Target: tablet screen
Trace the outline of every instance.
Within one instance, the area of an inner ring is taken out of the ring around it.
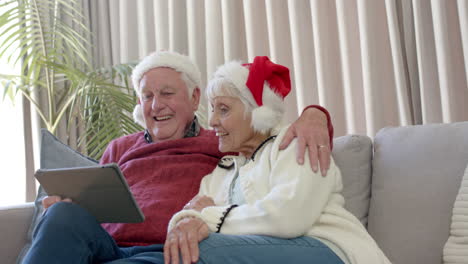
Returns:
[[[83,207],[96,217],[97,221],[101,223],[136,223],[144,221],[144,216],[130,191],[127,183],[117,164],[113,164],[100,165],[85,167],[66,168],[56,169],[40,169],[36,171],[35,176],[49,196],[56,195],[65,198],[71,198],[73,202]]]

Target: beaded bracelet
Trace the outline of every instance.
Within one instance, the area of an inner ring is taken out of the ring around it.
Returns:
[[[238,206],[237,204],[235,204],[231,205],[229,208],[228,207],[224,213],[223,211],[223,214],[221,218],[220,219],[220,223],[217,224],[217,229],[216,233],[219,233],[223,224],[225,219],[232,209]]]

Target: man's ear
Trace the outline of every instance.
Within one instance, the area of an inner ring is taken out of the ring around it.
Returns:
[[[199,88],[197,87],[195,87],[192,93],[192,98],[191,98],[193,109],[194,111],[198,110],[198,108],[200,101],[200,96],[201,92]]]

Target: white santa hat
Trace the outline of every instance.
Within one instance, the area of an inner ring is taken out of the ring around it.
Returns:
[[[214,75],[214,79],[225,79],[233,84],[240,92],[242,101],[246,101],[254,108],[252,112],[252,127],[257,131],[264,133],[269,131],[280,123],[284,112],[284,99],[291,90],[291,83],[288,68],[284,66],[271,62],[267,56],[256,56],[252,64],[242,64],[236,61],[227,63],[217,69]]]
[[[145,73],[152,69],[160,67],[166,67],[171,68],[178,72],[184,73],[195,85],[195,87],[201,87],[201,75],[200,71],[194,62],[187,56],[171,51],[158,51],[147,56],[140,61],[133,70],[132,75],[132,83],[138,97],[141,95],[140,81]],[[134,121],[146,128],[142,109],[139,102],[135,107],[133,113]],[[190,94],[192,91],[188,90]]]

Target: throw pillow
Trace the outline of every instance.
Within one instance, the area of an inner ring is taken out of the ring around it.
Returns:
[[[390,127],[380,130],[374,138],[374,151],[372,169],[372,198],[370,204],[368,222],[368,231],[389,259],[394,263],[408,263],[441,264],[443,257],[443,247],[449,236],[450,221],[453,203],[458,191],[468,158],[468,122],[445,124],[431,124],[401,127]]]
[[[450,235],[444,247],[443,254],[443,258],[444,264],[459,264],[468,263],[468,166],[467,164],[463,178],[460,185],[460,188],[453,207],[452,220],[450,228]]]
[[[74,150],[61,142],[53,135],[48,131],[42,128],[41,133],[40,163],[42,169],[64,168],[71,167],[78,167],[95,165],[99,162],[95,160],[85,156]],[[30,248],[33,232],[38,223],[43,212],[42,199],[47,195],[41,187],[39,187],[38,194],[36,198],[34,212],[31,225],[29,226],[27,242],[20,254],[19,254],[17,262],[21,263],[24,256]]]
[[[371,186],[371,176],[372,170],[371,166],[372,156],[372,141],[368,136],[354,135],[347,135],[334,139],[332,154],[336,164],[340,169],[342,175],[343,187],[343,195],[345,199],[345,208],[348,210],[358,218],[364,226],[367,226],[367,221],[369,209]]]

